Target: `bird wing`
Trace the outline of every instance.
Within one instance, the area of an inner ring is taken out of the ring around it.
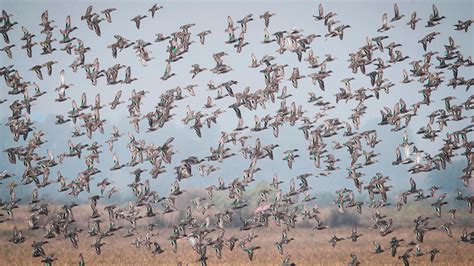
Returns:
[[[413,178],[410,178],[411,191],[412,190],[416,190],[416,184]]]
[[[396,16],[398,19],[399,15],[399,8],[397,4],[395,2],[394,7],[395,18]]]
[[[437,8],[435,4],[433,4],[432,7],[434,17],[438,17],[439,15],[438,9]]]
[[[60,76],[60,85],[64,85],[65,83],[65,73],[64,68],[62,71],[61,69]]]
[[[114,98],[114,101],[119,101],[121,97],[122,91],[123,90],[119,90],[116,94]]]
[[[227,18],[228,27],[231,28],[233,28],[233,21],[231,17],[229,15]]]

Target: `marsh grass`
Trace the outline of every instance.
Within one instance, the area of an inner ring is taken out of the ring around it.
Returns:
[[[226,238],[235,235],[241,237],[253,232],[259,236],[251,243],[262,248],[255,251],[254,259],[251,263],[244,252],[236,245],[235,249],[231,252],[227,246],[224,246],[222,259],[218,260],[212,247],[208,248],[208,265],[280,265],[285,255],[290,253],[291,261],[299,265],[346,265],[350,260],[350,253],[356,254],[363,265],[403,265],[398,258],[407,248],[406,244],[415,238],[412,225],[408,219],[403,222],[403,212],[389,214],[395,220],[400,219],[402,222],[394,222],[395,231],[384,238],[374,230],[369,229],[368,212],[346,223],[338,222],[326,230],[316,231],[307,226],[298,227],[289,231],[288,235],[296,239],[284,247],[284,255],[280,255],[273,243],[281,239],[281,232],[284,227],[276,227],[271,220],[269,228],[260,228],[247,231],[241,231],[237,228],[226,229]],[[165,252],[154,256],[144,247],[136,248],[131,242],[138,236],[144,237],[146,221],[140,220],[139,234],[129,238],[123,238],[124,230],[119,231],[113,236],[104,238],[105,245],[102,250],[102,255],[96,255],[91,245],[96,238],[88,237],[84,231],[79,236],[79,249],[74,249],[68,239],[61,236],[44,245],[47,254],[54,253],[58,259],[53,265],[77,265],[79,260],[79,254],[82,253],[86,261],[86,265],[176,265],[179,261],[186,265],[201,265],[197,260],[197,256],[185,239],[178,240],[178,252],[174,254],[167,239],[171,230],[170,226],[165,226],[155,229],[160,234],[152,238],[161,245]],[[31,252],[31,243],[35,240],[42,239],[43,230],[27,231],[25,220],[27,214],[25,206],[15,211],[15,222],[0,223],[0,265],[40,265],[41,258],[33,258]],[[440,229],[428,232],[425,237],[425,242],[420,244],[421,249],[426,252],[435,247],[441,251],[436,257],[434,264],[439,265],[473,265],[474,257],[474,245],[458,243],[459,238],[465,225],[456,225],[452,227],[454,237],[450,238]],[[356,244],[349,240],[341,241],[333,249],[328,241],[334,235],[347,238],[351,233],[352,227],[347,225],[356,220],[358,224],[359,232],[363,235]],[[78,225],[86,230],[89,211],[88,206],[79,206],[74,209],[74,214]],[[8,242],[13,225],[22,231],[27,238],[24,243],[16,245]],[[389,242],[392,236],[405,239],[404,244],[399,248],[395,258],[390,257]],[[410,258],[411,265],[430,265],[429,254],[415,258]],[[379,242],[386,251],[381,254],[373,254],[373,241]],[[330,221],[332,215],[340,215],[325,208],[321,217]],[[431,222],[434,226],[439,226],[443,221],[439,219]],[[104,212],[102,228],[107,226],[107,218]],[[214,232],[209,235],[215,240],[218,233]],[[169,221],[165,224],[172,223],[173,218],[167,217]],[[472,231],[474,228],[472,224],[466,228]],[[51,213],[58,207],[51,206]],[[127,223],[119,223],[126,227]],[[427,210],[428,215],[432,210]]]

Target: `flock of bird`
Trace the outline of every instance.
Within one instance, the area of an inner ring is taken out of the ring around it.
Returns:
[[[434,4],[429,18],[419,18],[415,11],[408,17],[395,4],[393,15],[383,14],[378,36],[367,38],[363,46],[349,54],[347,62],[354,75],[341,80],[343,86],[335,94],[335,103],[318,95],[318,90],[326,91],[325,79],[332,76],[331,63],[338,59],[329,54],[320,59],[311,48],[313,41],[322,37],[344,39],[344,33],[352,27],[339,21],[335,12],[327,12],[320,3],[315,21],[328,28],[324,35],[304,34],[302,29],[295,28],[271,32],[269,27],[276,14],[268,11],[255,18],[251,13],[234,23],[231,17],[227,17],[225,45],[231,45],[237,54],[248,48],[247,27],[257,27],[259,17],[265,33],[261,42],[277,54],[294,53],[298,61],[306,62],[311,73],[301,74],[298,67],[293,67],[290,76],[284,73],[289,64],[276,64],[277,56],[265,55],[260,59],[252,53],[249,67],[263,73],[264,81],[259,88],[238,88],[239,81],[232,80],[219,84],[209,81],[207,90],[216,93],[215,98],[209,95],[201,110],[192,110],[188,104],[185,114],[174,113],[174,108],[204,92],[201,85],[185,85],[163,91],[153,111],[142,113],[143,100],[149,92],[134,89],[127,101],[119,89],[108,104],[103,104],[99,93],[92,104],[88,102],[85,91],[80,99],[71,99],[67,92],[79,89],[66,81],[66,70],[55,69],[56,60],[30,67],[39,81],[59,76],[58,88],[42,90],[34,80],[24,80],[14,65],[2,66],[0,72],[8,89],[8,98],[1,100],[2,111],[10,114],[5,124],[12,135],[3,137],[19,144],[4,149],[10,163],[22,174],[18,177],[5,170],[0,173],[0,181],[8,188],[9,196],[1,202],[1,223],[11,224],[12,233],[8,240],[13,245],[23,245],[32,238],[32,255],[48,265],[59,259],[47,247],[50,242],[68,238],[72,249],[79,249],[78,241],[89,241],[98,256],[108,251],[107,239],[114,234],[133,239],[133,246],[149,248],[151,255],[179,251],[178,245],[190,244],[202,266],[211,257],[221,258],[228,252],[243,252],[251,262],[261,249],[274,248],[282,255],[283,265],[292,265],[291,255],[285,252],[285,246],[296,240],[290,234],[301,221],[313,223],[313,230],[324,230],[329,227],[320,217],[320,211],[311,187],[317,176],[331,176],[333,171],[345,167],[354,187],[337,190],[334,202],[341,215],[354,209],[359,215],[365,207],[373,210],[371,229],[388,238],[385,243],[374,242],[373,253],[380,254],[387,250],[407,266],[411,258],[426,254],[432,262],[440,249],[421,250],[420,245],[430,230],[443,230],[449,238],[454,237],[451,227],[457,223],[456,209],[449,209],[450,199],[466,203],[468,214],[472,213],[474,195],[466,195],[459,189],[454,197],[438,192],[441,187],[421,188],[415,182],[416,174],[449,168],[454,160],[463,157],[467,163],[460,180],[469,188],[474,164],[472,145],[474,95],[462,100],[452,96],[443,98],[444,107],[437,106],[415,134],[441,145],[436,153],[428,153],[418,148],[409,140],[407,130],[411,120],[422,109],[429,110],[434,106],[432,96],[440,90],[468,90],[474,83],[474,77],[462,77],[459,70],[473,67],[471,55],[463,55],[452,37],[447,36],[443,51],[429,51],[430,42],[443,36],[435,30],[418,41],[425,53],[421,59],[402,55],[401,45],[387,35],[395,27],[416,30],[420,27],[435,28],[446,21]],[[130,84],[136,81],[129,66],[118,64],[101,69],[98,58],[92,60],[86,55],[92,48],[73,34],[76,29],[86,26],[99,37],[108,23],[113,23],[115,7],[100,11],[89,6],[76,25],[68,15],[62,29],[49,18],[47,9],[41,15],[41,32],[37,35],[22,26],[23,38],[10,41],[9,34],[20,26],[13,15],[3,9],[0,24],[5,46],[0,50],[10,58],[21,57],[24,49],[28,57],[33,57],[39,44],[42,55],[62,53],[75,56],[69,68],[74,72],[84,71],[85,77],[94,86],[103,81],[108,85]],[[410,167],[405,189],[393,203],[389,195],[391,179],[380,171],[368,180],[363,177],[362,169],[377,164],[377,145],[384,140],[377,133],[377,128],[361,131],[359,127],[371,102],[390,96],[390,91],[400,86],[419,88],[420,100],[409,106],[401,97],[393,107],[380,110],[380,122],[377,127],[387,127],[401,135],[402,143],[394,150],[393,165]],[[200,158],[192,154],[180,162],[172,161],[176,150],[173,143],[179,134],[158,143],[146,143],[141,134],[155,132],[177,117],[200,138],[206,125],[209,130],[227,110],[235,113],[236,128],[230,132],[221,132],[215,147],[210,147],[208,156]],[[168,237],[170,247],[155,240],[157,220],[179,210],[175,203],[186,191],[180,187],[180,181],[194,177],[197,170],[202,177],[220,171],[219,164],[239,153],[250,165],[228,185],[222,177],[213,185],[202,189],[208,195],[191,200]],[[259,160],[283,160],[292,168],[297,160],[313,160],[315,168],[290,179],[287,188],[276,172],[270,185],[258,193],[258,208],[248,217],[238,217],[239,210],[250,207],[246,190],[255,181]],[[61,154],[53,154],[48,145],[55,142],[43,131],[37,130],[30,114],[35,111],[35,103],[46,94],[58,94],[52,105],[71,106],[68,112],[56,114],[54,129],[69,123],[75,127],[67,147]],[[174,63],[185,58],[194,45],[206,45],[206,36],[214,33],[208,30],[195,34],[190,31],[196,24],[185,24],[169,35],[157,34],[155,42],[168,41],[163,82],[176,76],[171,69]],[[389,213],[392,208],[399,211],[412,201],[423,201],[433,208],[433,217],[417,216],[414,221],[413,239],[398,239]],[[105,178],[96,166],[107,153],[113,158],[112,172],[125,168],[130,170],[130,185],[134,199],[125,205],[114,204],[98,208],[104,197],[113,198],[122,188],[113,186],[115,177]],[[124,50],[131,47],[143,66],[153,59],[150,49],[153,43],[142,40],[133,41],[117,34],[114,43],[107,45],[115,59]],[[296,127],[308,145],[306,153],[297,149],[281,150],[278,138],[282,126]],[[107,108],[128,108],[128,120],[136,132],[128,132],[128,140],[119,128],[100,115]],[[213,55],[215,66],[211,68],[193,64],[189,73],[193,78],[207,70],[218,76],[236,70],[224,62],[229,53],[218,52]],[[314,86],[307,98],[314,110],[304,110],[301,104],[293,101],[286,84],[298,89],[300,80],[310,78]],[[254,231],[270,225],[282,227],[282,232],[272,247],[257,246],[252,241],[259,236]],[[72,200],[53,213],[40,195],[48,185]],[[91,203],[87,229],[77,223],[74,217],[75,198],[88,198]],[[146,13],[129,19],[139,31],[141,25],[158,16],[163,7],[155,4]],[[357,104],[347,119],[328,116],[329,110],[349,101]],[[175,178],[168,195],[158,195],[150,180],[171,177]],[[398,82],[384,78],[384,69],[410,61]],[[60,168],[65,160],[86,165],[75,177],[62,175]],[[28,205],[27,232],[18,229],[14,213],[22,205]],[[363,236],[355,226],[348,238],[333,236],[328,242],[334,247],[341,241],[356,241]],[[130,154],[129,162],[122,163],[113,149],[116,143],[125,144]],[[458,241],[460,245],[474,244],[474,232],[464,230]],[[453,24],[453,30],[468,33],[473,20],[469,19]],[[216,193],[225,193],[228,199],[223,209],[218,210],[212,196]],[[245,235],[226,235],[226,229],[231,227],[235,219],[240,220],[240,229]],[[345,149],[351,164],[343,166],[332,151]],[[275,143],[262,143],[258,131],[273,131]],[[104,134],[104,128],[113,129],[110,137],[104,144],[93,140],[97,134]],[[33,188],[30,198],[18,198],[15,190]],[[356,77],[366,81],[367,87],[353,89],[350,84]],[[448,124],[461,121],[466,125],[461,130],[449,131]],[[270,105],[280,105],[277,112],[258,117]],[[251,124],[244,121],[243,111],[255,113]],[[357,254],[350,254],[349,265],[361,264]],[[226,97],[234,99],[230,106],[221,106],[220,101]],[[29,237],[32,230],[44,232],[42,238]],[[91,185],[100,188],[98,196],[90,193]],[[343,137],[345,142],[329,141],[336,135]],[[78,260],[84,266],[86,258],[80,253]],[[363,194],[368,195],[369,201],[357,200]],[[74,140],[82,136],[88,137],[84,143]],[[49,178],[55,171],[57,179]],[[59,27],[60,38],[55,39]],[[21,49],[13,48],[21,42]]]

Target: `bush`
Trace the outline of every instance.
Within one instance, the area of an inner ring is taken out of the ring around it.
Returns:
[[[349,210],[345,210],[345,213],[341,213],[337,210],[334,208],[330,208],[330,213],[328,217],[326,222],[329,226],[333,227],[346,226],[352,226],[359,225],[359,221],[360,219],[359,215]]]

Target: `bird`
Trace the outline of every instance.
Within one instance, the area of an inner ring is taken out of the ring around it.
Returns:
[[[399,8],[397,4],[395,2],[394,7],[394,16],[391,20],[391,22],[393,22],[401,19],[405,16],[402,14],[400,14]]]
[[[363,236],[363,234],[358,234],[357,231],[357,227],[353,227],[352,232],[352,233],[349,238],[353,241],[351,242],[357,242],[358,238],[361,236]]]
[[[202,68],[198,65],[200,64],[194,64],[190,67],[192,67],[191,71],[189,72],[193,74],[192,76],[193,80],[195,78],[198,73],[199,75],[199,73],[204,71],[208,69],[206,68]]]
[[[207,30],[203,31],[197,34],[197,35],[200,39],[200,42],[203,46],[205,43],[205,37],[213,32],[210,31],[212,30]]]
[[[382,26],[378,29],[376,30],[379,32],[383,32],[388,30],[394,27],[393,25],[388,25],[388,17],[387,13],[384,13],[382,17]]]
[[[162,77],[161,78],[161,79],[166,81],[167,80],[171,77],[177,74],[171,72],[171,65],[168,61],[168,64],[166,66],[165,71]]]
[[[268,28],[270,20],[271,17],[277,14],[269,11],[266,11],[264,14],[260,15],[260,19],[264,19],[264,23],[266,28]]]
[[[417,13],[415,12],[413,12],[411,16],[411,18],[409,22],[405,24],[410,25],[411,30],[415,30],[416,26],[416,23],[422,19],[417,17]]]
[[[136,16],[130,20],[136,23],[135,24],[135,25],[137,29],[140,29],[140,24],[141,20],[147,17],[147,15],[138,15]],[[154,14],[153,12],[152,14]]]
[[[15,45],[13,44],[11,45],[7,45],[0,49],[0,51],[2,51],[6,53],[8,57],[8,58],[12,59],[13,58],[11,50],[11,48],[15,47]]]
[[[100,12],[106,16],[106,21],[110,23],[112,23],[112,20],[111,13],[117,10],[116,8],[108,8]]]
[[[344,238],[338,238],[335,234],[329,241],[331,244],[333,248],[334,248],[337,243],[338,242],[346,239]]]
[[[148,10],[151,14],[152,18],[154,18],[155,13],[164,7],[162,6],[157,5],[159,4],[155,4],[150,8]]]
[[[112,107],[109,107],[113,110],[119,105],[126,102],[122,101],[120,101],[121,96],[123,91],[119,90],[114,97],[114,100],[108,104]]]

